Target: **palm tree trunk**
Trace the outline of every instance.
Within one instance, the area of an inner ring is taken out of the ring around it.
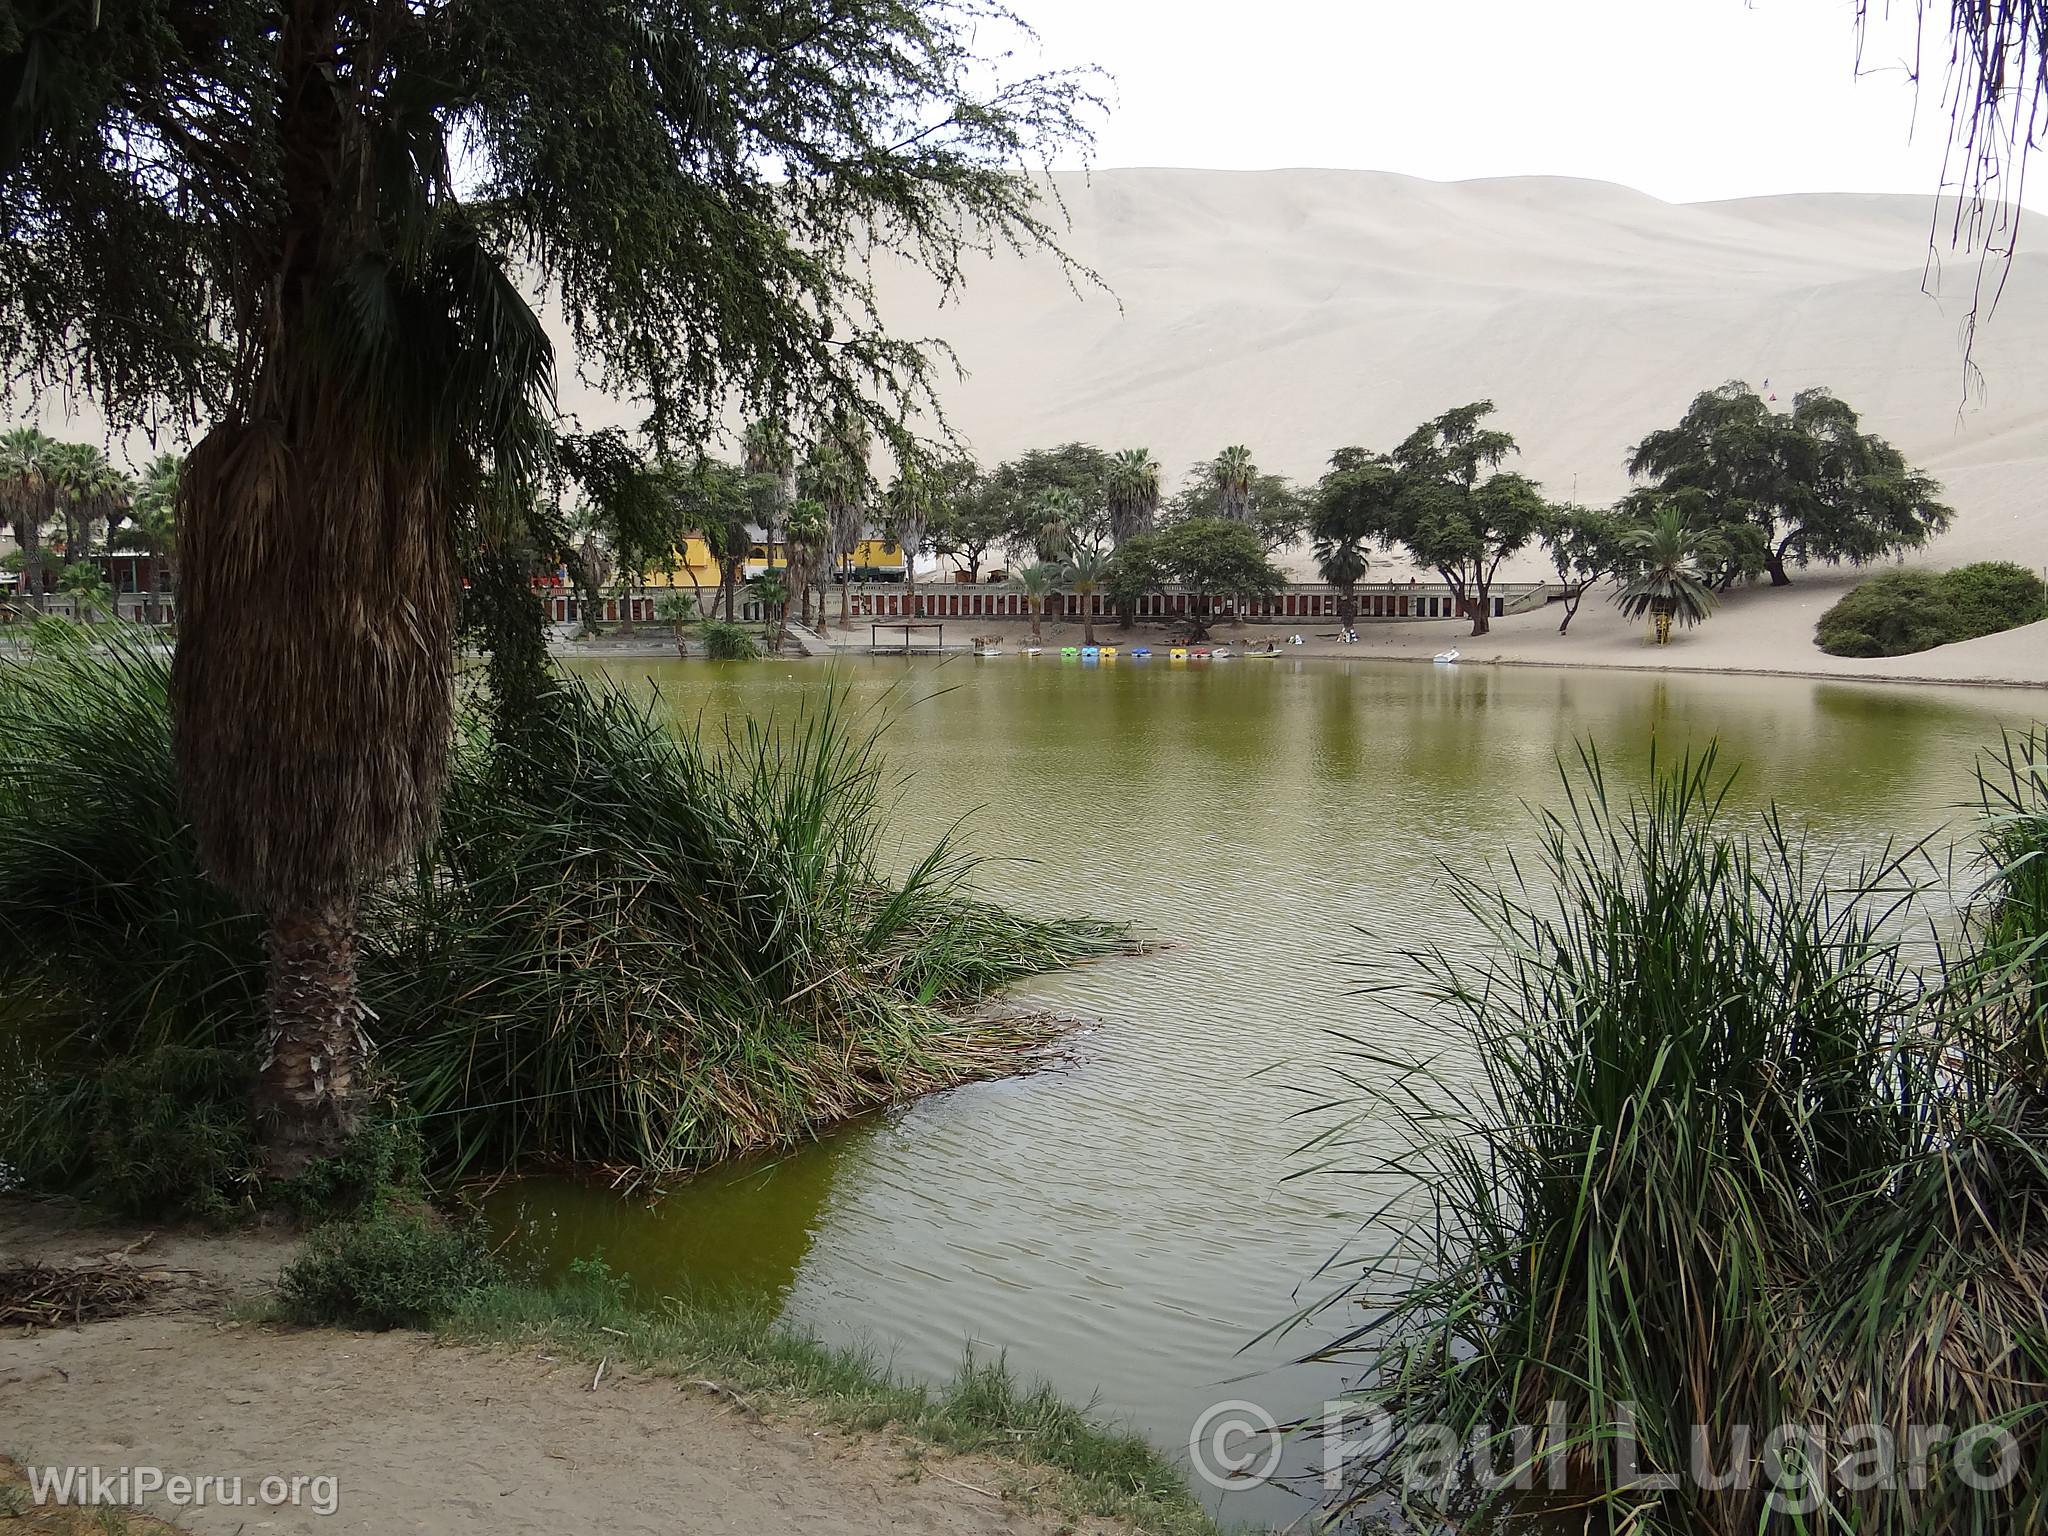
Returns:
[[[1093,608],[1092,595],[1084,594],[1080,599],[1084,624],[1084,645],[1092,646],[1096,643],[1093,625]]]
[[[842,560],[841,577],[840,628],[850,630],[852,626],[851,621],[850,603],[852,580],[850,557]]]
[[[255,1108],[264,1127],[265,1172],[269,1178],[289,1178],[341,1150],[357,1127],[360,1084],[356,1078],[368,1049],[359,1026],[364,1015],[355,980],[354,900],[338,899],[277,917],[270,925],[268,1022],[255,1094]]]
[[[32,608],[39,613],[45,611],[43,588],[43,558],[39,530],[31,528],[21,542],[24,569],[29,600]]]
[[[1040,644],[1042,639],[1041,628],[1043,604],[1042,598],[1033,601],[1031,613],[1032,629],[1032,641],[1034,645]]]

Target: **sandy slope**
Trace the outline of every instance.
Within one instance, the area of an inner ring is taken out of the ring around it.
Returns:
[[[973,375],[950,393],[952,417],[986,460],[1075,435],[1108,445],[1147,442],[1172,472],[1230,442],[1245,441],[1268,468],[1313,477],[1336,445],[1389,446],[1425,415],[1478,397],[1492,398],[1524,446],[1523,466],[1559,495],[1605,501],[1626,487],[1623,454],[1645,432],[1675,419],[1694,392],[1727,379],[1769,380],[1783,402],[1808,384],[1831,385],[1914,457],[1950,477],[1963,518],[1950,542],[1958,556],[2048,536],[2032,487],[2048,445],[2048,255],[2018,257],[1999,310],[1976,347],[1986,394],[1966,403],[1959,334],[1976,271],[1959,257],[1923,282],[1931,205],[1913,197],[1811,196],[1676,206],[1610,184],[1531,178],[1444,184],[1368,172],[1108,171],[1069,191],[1075,249],[1116,291],[1074,299],[1046,262],[997,262],[975,272],[958,307],[935,312],[927,284],[897,271],[885,283],[893,318],[953,340]]]
[[[227,1322],[223,1299],[260,1290],[287,1253],[283,1240],[245,1233],[210,1239],[166,1234],[134,1255],[180,1272],[158,1310],[79,1328],[0,1336],[0,1453],[28,1466],[154,1467],[185,1477],[241,1475],[252,1499],[265,1476],[335,1476],[336,1509],[319,1514],[310,1481],[297,1507],[179,1510],[178,1527],[206,1536],[241,1532],[492,1533],[496,1536],[553,1536],[565,1532],[781,1536],[796,1529],[828,1536],[880,1536],[897,1530],[934,1536],[1112,1536],[1115,1526],[1027,1513],[1001,1495],[1015,1471],[932,1451],[915,1462],[887,1436],[852,1437],[811,1423],[801,1411],[751,1415],[714,1391],[609,1369],[597,1391],[584,1362],[441,1347],[419,1335],[282,1330]],[[30,1258],[60,1264],[129,1246],[137,1232],[74,1226],[54,1208],[0,1199],[0,1265]]]

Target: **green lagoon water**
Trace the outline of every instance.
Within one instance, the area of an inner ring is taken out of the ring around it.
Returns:
[[[1360,1032],[1391,1053],[1422,1056],[1453,1045],[1435,1020],[1366,1010],[1354,961],[1383,965],[1418,941],[1472,942],[1437,865],[1470,870],[1531,846],[1528,804],[1559,803],[1558,757],[1596,740],[1614,778],[1635,781],[1650,755],[1719,743],[1746,806],[1773,799],[1845,858],[1960,824],[1972,756],[2000,730],[2048,714],[2043,694],[1747,678],[1307,661],[1092,665],[1018,657],[936,663],[609,663],[681,721],[794,711],[834,680],[896,714],[888,757],[906,779],[894,827],[900,849],[921,849],[953,823],[985,862],[979,886],[1021,909],[1119,916],[1172,948],[1034,982],[1025,994],[1093,1020],[1067,1069],[953,1091],[850,1126],[795,1154],[702,1177],[654,1202],[549,1180],[499,1191],[495,1214],[530,1221],[536,1250],[557,1260],[600,1250],[646,1292],[733,1287],[775,1299],[790,1320],[873,1347],[906,1373],[946,1376],[970,1344],[1007,1351],[1011,1364],[1185,1452],[1190,1424],[1218,1399],[1251,1399],[1283,1418],[1317,1406],[1341,1380],[1331,1369],[1286,1363],[1331,1328],[1252,1343],[1329,1283],[1314,1276],[1397,1187],[1388,1177],[1290,1176],[1334,1030]],[[1271,1490],[1222,1499],[1226,1518],[1271,1520],[1295,1514]]]

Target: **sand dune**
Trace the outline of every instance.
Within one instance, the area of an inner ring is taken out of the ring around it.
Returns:
[[[1115,290],[1074,298],[1048,262],[994,262],[974,271],[962,301],[942,312],[920,276],[892,270],[882,286],[895,322],[954,342],[972,374],[947,394],[950,417],[985,461],[1076,436],[1108,446],[1147,443],[1173,474],[1229,442],[1247,442],[1266,468],[1312,478],[1339,444],[1388,447],[1426,415],[1475,398],[1491,397],[1524,446],[1522,466],[1560,496],[1602,502],[1625,490],[1624,451],[1647,431],[1674,420],[1696,391],[1733,377],[1771,384],[1783,402],[1813,383],[1834,387],[1913,457],[1946,479],[1961,514],[1937,561],[2001,554],[2041,563],[2048,529],[2037,492],[2048,449],[2048,256],[2019,255],[1975,350],[1984,388],[1966,398],[1961,333],[1978,272],[1970,258],[1951,256],[1929,271],[1929,199],[1822,194],[1676,206],[1614,185],[1549,177],[1442,184],[1369,172],[1113,170],[1064,189],[1073,217],[1071,248]]]

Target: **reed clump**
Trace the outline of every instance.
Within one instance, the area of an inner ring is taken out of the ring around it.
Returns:
[[[968,893],[974,860],[946,838],[900,875],[885,869],[881,842],[894,787],[881,752],[882,725],[829,692],[797,721],[680,733],[611,687],[553,677],[508,731],[481,705],[463,714],[440,832],[416,862],[365,900],[361,976],[394,1120],[424,1141],[428,1166],[445,1176],[539,1159],[663,1177],[735,1153],[792,1144],[834,1120],[955,1082],[1010,1071],[1051,1029],[1045,1021],[974,1006],[1020,977],[1129,947],[1120,927],[1020,917]],[[0,1160],[21,1185],[139,1211],[224,1212],[251,1193],[246,1095],[264,989],[260,925],[206,879],[178,805],[171,753],[167,657],[139,638],[117,634],[0,666],[0,1040]]]
[[[2041,1078],[2042,860],[2048,857],[2047,737],[2011,738],[1980,773],[1984,886],[1960,923],[1931,924],[1918,897],[1929,862],[1912,849],[1852,870],[1833,865],[1773,813],[1737,818],[1711,753],[1655,768],[1647,791],[1620,798],[1591,751],[1567,780],[1563,811],[1541,816],[1539,857],[1505,878],[1459,878],[1460,901],[1488,939],[1476,953],[1421,949],[1368,989],[1374,1002],[1438,1020],[1458,1039],[1457,1065],[1397,1061],[1359,1044],[1340,1068],[1358,1091],[1315,1140],[1316,1167],[1352,1166],[1363,1148],[1414,1191],[1343,1264],[1336,1292],[1304,1315],[1360,1312],[1317,1356],[1357,1367],[1358,1398],[1385,1416],[1383,1434],[1351,1464],[1346,1504],[1464,1525],[1569,1508],[1573,1529],[1638,1533],[1987,1533],[2039,1528],[2048,1437],[2048,1129]],[[1381,1162],[1388,1119],[1399,1125],[1401,1152]]]

